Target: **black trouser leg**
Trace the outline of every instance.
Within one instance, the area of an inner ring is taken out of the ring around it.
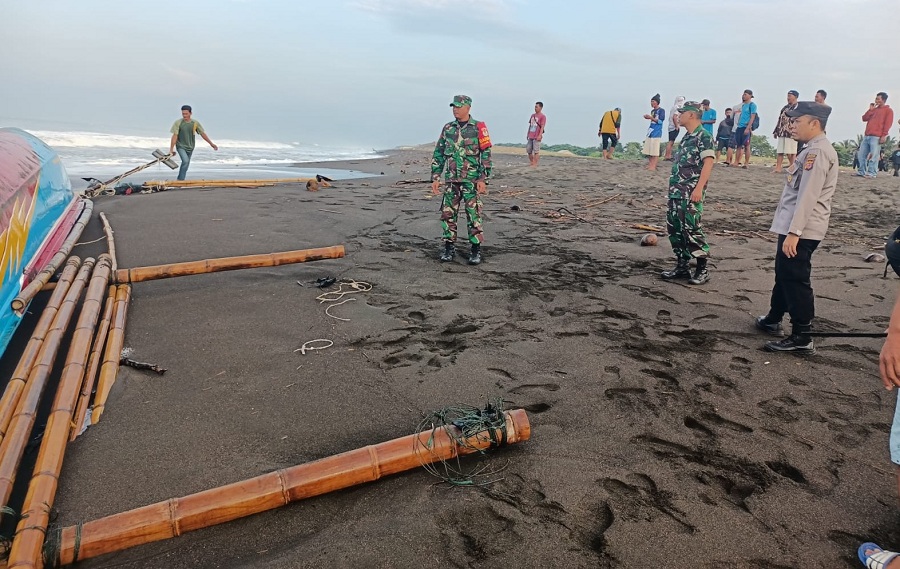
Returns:
[[[797,255],[789,259],[784,253],[782,249],[786,236],[780,235],[778,240],[775,264],[775,284],[773,288],[769,314],[766,319],[772,323],[780,321],[785,313],[790,314],[793,325],[809,327],[814,317],[814,295],[811,283],[811,256],[819,244],[819,240],[800,239],[797,246]]]

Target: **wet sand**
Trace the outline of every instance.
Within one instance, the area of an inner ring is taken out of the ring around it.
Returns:
[[[701,287],[661,282],[657,274],[672,263],[669,244],[640,248],[635,222],[664,227],[666,172],[646,172],[640,163],[549,156],[531,170],[523,157],[498,153],[486,206],[484,264],[438,263],[438,203],[425,184],[394,185],[399,180],[428,179],[429,151],[415,148],[371,162],[328,163],[329,167],[385,172],[385,176],[344,181],[314,194],[295,187],[179,191],[97,199],[95,210],[106,212],[115,230],[120,267],[345,244],[346,259],[135,284],[125,341],[134,358],[169,368],[163,377],[123,367],[101,422],[76,441],[67,454],[56,509],[64,526],[242,479],[412,433],[423,412],[458,403],[481,404],[494,396],[531,412],[532,440],[494,453],[484,463],[503,467],[502,480],[483,489],[446,487],[421,470],[291,505],[279,510],[83,563],[85,567],[161,568],[214,567],[748,567],[854,567],[856,546],[865,539],[900,547],[894,473],[886,444],[895,400],[877,380],[878,339],[823,338],[813,358],[765,353],[751,319],[767,310],[775,246],[767,232],[781,188],[778,176],[758,164],[745,171],[716,167],[710,186],[705,224],[712,243],[711,282]],[[896,277],[881,278],[883,266],[862,261],[897,226],[898,180],[888,177],[866,181],[841,173],[830,234],[813,258],[819,330],[883,331],[898,287]],[[373,288],[351,302],[325,313],[313,281],[327,275],[371,283]],[[317,337],[333,340],[333,348],[303,355],[293,351]],[[99,223],[93,223],[83,240],[100,237]]]

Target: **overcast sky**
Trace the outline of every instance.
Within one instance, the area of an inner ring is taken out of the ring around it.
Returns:
[[[763,123],[760,132],[770,134],[788,89],[799,89],[802,100],[811,99],[817,88],[827,89],[834,110],[828,130],[833,141],[856,136],[864,130],[860,117],[877,91],[885,90],[900,110],[900,58],[896,53],[900,7],[899,0],[626,0],[615,2],[600,0],[161,0],[148,2],[112,0],[0,0],[0,75],[2,82],[0,126],[165,135],[183,103],[190,104],[213,138],[238,138],[385,148],[434,141],[443,123],[452,118],[448,105],[454,93],[473,97],[472,115],[488,124],[495,142],[523,142],[534,101],[543,100],[548,120],[545,144],[596,145],[597,122],[604,111],[619,105],[623,111],[623,139],[643,140],[650,97],[659,92],[667,111],[677,94],[693,99],[710,98],[718,112],[738,102],[745,87],[754,90]]]

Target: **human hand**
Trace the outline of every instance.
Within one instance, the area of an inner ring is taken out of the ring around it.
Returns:
[[[752,132],[752,130],[749,124],[745,129],[745,134],[751,134]]]
[[[886,390],[891,391],[895,386],[900,387],[900,332],[896,331],[892,333],[889,329],[887,338],[880,353],[879,363],[881,380]]]
[[[212,149],[215,151],[217,151],[218,150],[218,146],[214,144],[211,144]]]
[[[698,186],[698,187],[694,189],[690,196],[690,201],[694,203],[698,203],[702,201],[703,197],[703,188]]]
[[[487,186],[485,181],[484,180],[480,180],[476,182],[476,190],[478,194],[486,195],[487,193]]]
[[[440,180],[438,179],[439,180],[434,180],[431,185],[432,194],[437,196],[440,192]]]
[[[884,144],[887,139],[887,136],[885,136],[880,138],[880,144]]]
[[[794,258],[797,254],[797,245],[799,241],[799,236],[792,234],[788,234],[782,246],[782,250],[785,255],[789,258]]]
[[[652,118],[650,114],[646,114],[642,117],[646,119],[650,119]]]

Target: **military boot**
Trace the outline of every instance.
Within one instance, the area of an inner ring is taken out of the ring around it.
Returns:
[[[697,258],[697,263],[694,275],[689,279],[688,283],[692,285],[702,285],[709,281],[710,275],[707,266],[707,259],[702,257]]]
[[[688,259],[678,258],[677,264],[673,269],[661,272],[661,278],[665,280],[684,279],[689,279],[691,276]]]
[[[449,241],[445,241],[443,251],[440,257],[440,262],[450,262],[454,260],[456,252],[454,243]]]
[[[781,340],[769,342],[765,344],[764,349],[771,352],[792,352],[801,355],[811,355],[816,353],[814,342],[810,335],[811,329],[811,324],[792,324],[792,335]]]
[[[470,255],[468,260],[468,264],[473,265],[477,265],[482,262],[481,249],[480,244],[472,244]]]

